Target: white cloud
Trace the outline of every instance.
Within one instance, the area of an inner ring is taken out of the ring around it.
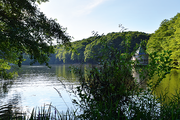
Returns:
[[[91,10],[96,7],[102,3],[106,1],[107,0],[94,0],[91,4],[87,6],[87,9]]]
[[[73,12],[74,15],[77,16],[78,16],[91,13],[94,8],[95,8],[106,1],[108,0],[92,0],[88,3],[86,3],[86,5],[81,6],[79,10],[78,8],[78,10]]]

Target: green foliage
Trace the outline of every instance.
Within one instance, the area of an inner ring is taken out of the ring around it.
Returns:
[[[180,54],[180,34],[179,36],[180,30],[180,13],[178,13],[178,14],[169,20],[165,19],[167,20],[162,21],[162,22],[158,30],[156,30],[154,34],[153,33],[149,40],[147,45],[148,47],[148,53],[156,52],[159,54],[157,55],[163,54],[163,51],[172,51],[172,53],[171,57],[172,61],[170,65],[173,67],[179,68]]]
[[[82,119],[116,119],[138,119],[136,120],[143,119],[163,119],[164,116],[159,116],[160,112],[160,106],[152,92],[159,82],[169,73],[172,68],[167,65],[172,61],[169,60],[170,52],[166,52],[162,55],[157,58],[157,53],[150,54],[150,62],[147,66],[143,66],[139,67],[138,65],[138,61],[132,61],[131,58],[134,54],[136,49],[130,52],[130,38],[123,41],[125,44],[124,48],[125,48],[123,53],[119,50],[112,47],[108,45],[106,41],[106,37],[100,41],[100,42],[103,47],[99,53],[104,53],[97,57],[99,57],[100,66],[96,67],[92,67],[92,68],[86,76],[80,69],[74,68],[75,73],[79,74],[79,80],[81,84],[77,89],[80,100],[74,100],[74,104],[79,106],[83,112],[79,117]],[[139,84],[132,75],[134,70],[140,73],[141,82],[140,80]],[[157,82],[153,83],[150,83],[149,80],[158,73],[159,78]],[[148,82],[146,91],[140,87],[143,82]]]
[[[126,40],[127,39],[131,41],[131,43],[128,49],[129,49],[129,52],[132,52],[137,43],[139,45],[142,40],[148,40],[150,35],[149,35],[145,33],[140,32],[136,32],[128,31],[130,32],[114,33],[110,33],[106,35],[98,36],[99,39],[97,39],[91,43],[86,46],[84,53],[85,57],[85,61],[91,60],[93,57],[95,58],[102,55],[106,53],[101,53],[105,46],[104,45],[110,46],[122,52],[122,53],[125,52]],[[111,54],[110,51],[105,51],[108,52],[106,55]],[[103,42],[105,44],[102,44],[102,40]]]
[[[1,0],[0,3],[0,57],[1,61],[4,61],[2,66],[1,64],[1,69],[6,70],[10,67],[7,63],[12,63],[21,66],[22,61],[24,61],[23,56],[24,53],[30,55],[30,59],[33,59],[32,64],[36,62],[38,62],[41,64],[45,63],[48,67],[48,63],[49,57],[52,53],[54,53],[53,41],[56,40],[56,43],[65,45],[66,46],[70,46],[70,41],[71,37],[66,34],[66,29],[62,28],[56,21],[52,19],[48,19],[43,13],[38,10],[36,3],[37,2],[39,3],[49,1],[47,0],[12,0]]]
[[[77,41],[70,43],[72,44],[72,48],[71,49],[67,49],[63,47],[56,47],[56,57],[60,59],[59,60],[64,62],[65,63],[82,63],[84,60],[84,52],[86,45],[87,45],[93,41],[94,39],[94,37],[89,37],[91,38],[80,40],[82,41]]]
[[[133,48],[143,40],[147,40],[146,41],[149,39],[150,35],[142,32],[136,32],[128,31],[130,32],[114,33],[109,33],[106,35],[96,36],[90,37],[86,39],[79,41],[72,42],[72,47],[75,49],[66,50],[63,48],[57,48],[56,51],[56,56],[61,60],[67,63],[79,63],[83,62],[92,63],[97,63],[97,60],[93,59],[102,54],[101,51],[104,47],[101,42],[104,41],[104,43],[115,48],[116,50],[116,48],[122,52],[123,52],[125,44],[123,41],[128,38],[129,39],[131,40],[130,48],[129,46],[130,51],[133,51]]]

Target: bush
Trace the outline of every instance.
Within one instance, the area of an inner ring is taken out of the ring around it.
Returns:
[[[163,101],[157,101],[153,93],[154,90],[163,79],[169,73],[171,69],[167,64],[172,61],[168,58],[172,53],[166,50],[163,55],[157,56],[157,53],[153,53],[149,55],[150,61],[148,65],[139,67],[138,65],[138,61],[132,61],[131,58],[134,55],[135,51],[139,46],[136,47],[133,52],[129,52],[130,41],[127,37],[125,42],[124,40],[125,51],[127,52],[122,53],[116,49],[103,43],[104,43],[105,39],[101,40],[103,48],[101,56],[95,57],[99,59],[100,66],[96,67],[92,67],[92,68],[89,72],[89,74],[85,76],[83,72],[78,68],[74,68],[74,72],[80,76],[79,80],[81,84],[77,89],[80,100],[78,101],[76,100],[72,101],[82,109],[83,113],[79,115],[79,118],[84,119],[101,119],[105,120],[114,119],[158,119],[163,119],[162,114],[159,109],[163,108],[159,105]],[[132,77],[132,73],[134,69],[140,73],[141,83],[136,82],[136,78]],[[150,81],[150,79],[156,74],[159,77],[156,83]],[[145,90],[140,87],[145,81],[147,84],[147,89]],[[143,46],[143,41],[142,43],[140,46]]]

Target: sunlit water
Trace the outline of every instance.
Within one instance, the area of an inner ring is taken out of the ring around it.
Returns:
[[[73,72],[70,72],[71,69],[69,67],[72,65],[52,65],[51,69],[45,66],[22,66],[22,68],[19,72],[19,76],[16,79],[12,80],[0,80],[0,116],[6,113],[6,111],[17,111],[17,112],[30,114],[31,113],[33,108],[40,107],[49,104],[56,107],[60,112],[62,111],[66,112],[68,110],[66,109],[75,110],[76,108],[77,107],[72,104],[72,99],[77,99],[75,95],[68,92],[69,91],[75,90],[75,87],[79,85],[78,78]],[[169,97],[170,96],[176,93],[180,86],[180,71],[178,70],[172,70],[170,74],[161,82],[155,91],[156,91],[155,95],[159,96],[161,92],[168,92]],[[138,73],[134,72],[133,75],[136,79],[139,83],[140,82],[139,75]],[[84,68],[85,69],[89,68],[87,64]],[[145,88],[146,84],[141,87]],[[155,81],[156,77],[154,77],[153,81]]]
[[[4,113],[7,109],[11,109],[11,111],[25,112],[25,113],[29,114],[31,113],[33,108],[38,107],[44,106],[46,104],[51,104],[51,105],[56,107],[60,112],[63,111],[67,111],[67,109],[75,109],[75,107],[72,103],[72,99],[76,99],[75,95],[68,92],[69,91],[76,90],[74,89],[78,84],[79,86],[78,79],[74,73],[70,72],[69,65],[53,65],[51,69],[45,66],[22,66],[22,68],[19,73],[19,77],[18,77],[14,80],[0,80],[0,114],[4,114]],[[57,91],[58,89],[59,93]]]

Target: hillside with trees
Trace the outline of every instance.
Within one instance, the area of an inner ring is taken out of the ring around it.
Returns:
[[[171,60],[172,58],[171,66],[174,67],[178,68],[179,67],[180,59],[180,13],[178,13],[178,14],[169,20],[167,19],[163,20],[160,25],[159,29],[155,31],[156,32],[152,34],[148,42],[147,47],[148,53],[157,52],[159,55],[164,53],[164,51],[171,51]]]
[[[96,56],[100,56],[102,53],[101,54],[101,49],[106,45],[113,48],[123,52],[124,48],[124,44],[127,44],[123,41],[126,40],[127,40],[131,41],[131,45],[129,51],[131,52],[137,44],[138,44],[143,40],[148,40],[150,36],[151,35],[143,32],[131,31],[127,31],[129,32],[115,32],[109,33],[106,35],[96,35],[92,37],[78,41],[72,42],[72,48],[74,49],[70,49],[68,50],[63,47],[60,47],[56,48],[56,57],[61,61],[64,63],[86,63],[96,63],[97,61]]]

